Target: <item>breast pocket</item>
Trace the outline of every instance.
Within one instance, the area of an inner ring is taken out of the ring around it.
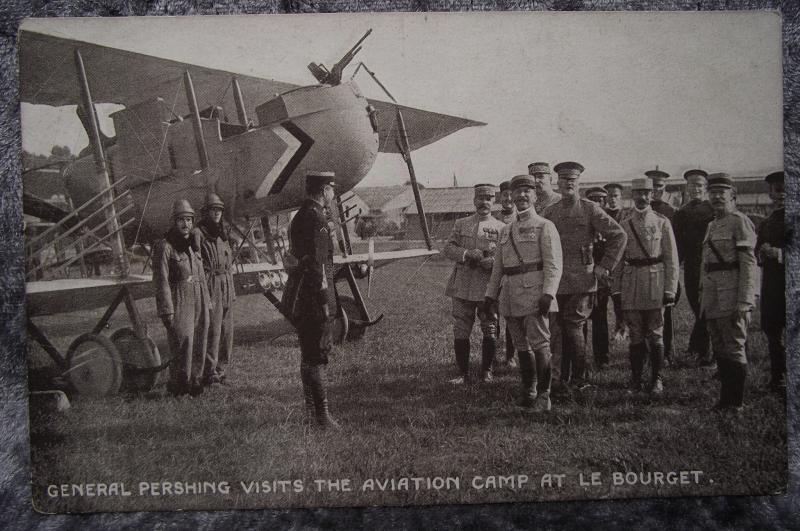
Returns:
[[[178,281],[185,280],[188,276],[188,270],[190,269],[187,256],[173,254],[168,257],[168,264],[170,281]]]

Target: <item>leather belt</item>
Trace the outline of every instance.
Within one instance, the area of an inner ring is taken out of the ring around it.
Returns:
[[[536,262],[534,263],[527,263],[515,266],[505,267],[503,269],[503,274],[509,276],[517,275],[535,271],[543,271],[543,262]]]
[[[182,279],[171,282],[173,283],[200,283],[201,281],[200,279],[195,277],[194,275],[191,275],[185,279]]]
[[[663,258],[660,256],[655,257],[637,258],[626,259],[625,264],[636,267],[640,267],[651,266],[663,262]]]
[[[725,262],[723,263],[707,263],[705,267],[706,272],[708,273],[720,271],[730,271],[739,269],[739,262]]]

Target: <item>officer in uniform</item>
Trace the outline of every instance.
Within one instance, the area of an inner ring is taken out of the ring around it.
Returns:
[[[470,334],[477,314],[483,335],[482,348],[481,381],[490,381],[492,377],[492,366],[495,355],[498,321],[496,308],[484,306],[486,288],[495,260],[494,256],[499,235],[505,224],[490,215],[495,195],[495,186],[491,184],[477,184],[474,188],[474,203],[476,214],[456,220],[447,244],[444,249],[444,255],[455,262],[454,268],[447,284],[445,294],[452,298],[452,314],[454,326],[454,346],[456,362],[460,375],[450,382],[457,385],[469,383]]]
[[[609,344],[607,307],[610,294],[610,285],[606,278],[598,281],[598,287],[595,305],[591,313],[592,331],[592,348],[596,368],[601,368],[608,364]],[[586,198],[602,207],[605,207],[608,193],[604,187],[590,187],[586,193]],[[599,262],[605,253],[605,241],[599,233],[594,243],[593,256],[595,263]]]
[[[625,231],[596,204],[579,197],[578,179],[584,170],[583,166],[575,162],[562,162],[554,168],[558,176],[558,187],[563,199],[545,210],[544,216],[555,224],[560,237],[563,254],[564,268],[557,295],[557,303],[559,308],[558,321],[562,337],[561,383],[566,387],[572,382],[580,390],[588,385],[585,363],[585,342],[583,334],[583,326],[593,307],[598,278],[605,279],[620,259],[626,243]],[[595,263],[593,256],[593,244],[599,232],[606,241],[605,253],[599,263]]]
[[[747,361],[745,349],[748,325],[755,302],[756,261],[754,251],[756,237],[753,224],[746,215],[736,211],[733,181],[727,174],[717,173],[708,176],[708,193],[715,217],[709,224],[703,244],[701,290],[701,310],[706,318],[713,351],[717,362],[721,383],[720,398],[715,410],[733,409],[737,410],[742,406],[747,369]]]
[[[529,164],[528,169],[529,174],[534,177],[536,185],[536,202],[534,205],[536,212],[540,215],[549,207],[561,200],[561,195],[553,191],[552,182],[552,175],[550,169],[549,164],[545,162],[536,162]]]
[[[200,246],[206,278],[212,302],[206,358],[204,384],[222,383],[226,378],[226,369],[230,362],[233,348],[233,334],[234,330],[232,305],[235,299],[235,288],[233,278],[233,254],[229,241],[229,235],[223,221],[224,204],[216,193],[208,193],[202,213],[203,216],[195,233],[200,236]]]
[[[708,332],[705,319],[700,310],[700,285],[703,244],[708,224],[714,217],[714,211],[707,197],[707,173],[700,169],[690,169],[684,173],[688,201],[675,214],[672,220],[680,262],[684,265],[684,280],[687,298],[695,318],[687,350],[688,355],[695,355],[701,365],[711,364]]]
[[[620,183],[612,182],[603,186],[607,192],[605,212],[615,221],[621,224],[624,219],[629,215],[631,209],[627,208],[623,208],[623,192],[624,188]],[[615,317],[615,337],[621,340],[627,337],[628,333],[621,307],[621,298],[612,296],[611,299]],[[597,304],[606,309],[607,303],[603,306],[603,301],[599,299]]]
[[[202,395],[207,336],[208,334],[210,297],[204,273],[203,263],[199,249],[192,246],[194,241],[191,236],[195,213],[188,200],[179,199],[174,202],[172,212],[173,225],[164,238],[156,243],[153,254],[153,278],[156,290],[157,313],[166,327],[171,355],[169,392],[177,396],[189,393],[193,396]]]
[[[651,204],[653,185],[649,178],[633,179],[631,188],[634,204],[634,210],[621,224],[627,235],[628,242],[622,260],[617,269],[615,287],[615,293],[620,293],[622,308],[630,333],[630,359],[632,375],[632,387],[635,392],[641,390],[641,382],[646,356],[649,349],[651,366],[650,393],[657,395],[663,393],[663,384],[660,372],[664,358],[664,348],[663,335],[665,306],[674,304],[679,275],[678,254],[672,229],[668,219],[652,209]]]
[[[336,309],[336,301],[332,277],[333,257],[330,230],[326,214],[334,197],[335,176],[334,172],[309,172],[306,176],[306,198],[291,223],[289,230],[290,250],[287,285],[283,293],[282,308],[297,329],[301,353],[300,373],[307,415],[313,415],[318,426],[323,429],[338,429],[339,425],[330,414],[325,385],[324,369],[328,362],[332,344],[331,328]]]
[[[786,243],[784,220],[785,215],[784,206],[785,195],[784,186],[784,171],[779,171],[767,175],[765,179],[769,186],[769,195],[775,208],[768,218],[759,227],[755,251],[759,263],[763,269],[761,291],[761,326],[767,337],[771,368],[770,390],[780,393],[786,392],[786,355],[784,337],[786,323],[785,268],[784,251]]]
[[[505,224],[510,224],[516,217],[516,209],[512,198],[511,181],[502,181],[499,187],[501,211],[495,216]],[[500,362],[511,367],[516,367],[514,356],[515,351],[513,341],[509,327],[506,324],[505,341],[506,351],[505,359]]]
[[[518,352],[523,394],[517,404],[538,411],[549,411],[551,407],[550,394],[551,372],[551,360],[549,322],[549,312],[557,310],[555,299],[562,271],[562,256],[560,239],[553,223],[539,216],[533,207],[535,199],[535,182],[530,175],[518,175],[511,180],[514,199],[518,212],[516,220],[502,228],[495,260],[490,279],[486,289],[486,306],[499,304],[499,311],[506,319]],[[537,384],[534,388],[534,373]]]
[[[665,217],[671,222],[676,211],[676,209],[667,202],[663,200],[663,196],[666,189],[666,181],[669,177],[669,173],[659,170],[656,166],[655,170],[646,171],[645,175],[652,180],[653,187],[651,207],[655,212]],[[666,361],[671,362],[673,358],[673,349],[674,335],[672,311],[673,305],[667,305],[664,310],[664,352]],[[681,290],[679,285],[676,295],[676,302],[680,298]]]

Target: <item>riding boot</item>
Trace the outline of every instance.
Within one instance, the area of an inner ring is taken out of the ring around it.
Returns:
[[[506,358],[506,362],[510,367],[514,367],[516,364],[514,361],[515,350],[510,330],[506,324],[505,332],[506,352],[505,354]]]
[[[469,367],[470,347],[470,343],[469,339],[454,339],[454,347],[456,363],[460,376],[450,381],[450,383],[457,384],[465,384],[469,382]]]
[[[747,372],[747,364],[736,362],[729,362],[730,380],[730,407],[735,408],[741,408],[743,404]]]
[[[301,362],[300,373],[303,393],[305,413],[306,418],[310,420],[314,419],[315,414],[314,401],[314,397],[312,389],[311,377],[310,372],[311,374],[312,367]]]
[[[646,348],[644,343],[639,343],[637,344],[631,344],[629,348],[629,356],[631,367],[631,386],[633,391],[640,391],[642,388],[642,376],[646,352]]]
[[[535,351],[536,374],[537,386],[537,396],[534,410],[538,412],[550,411],[551,407],[550,394],[551,380],[552,376],[551,361],[552,357],[548,345]]]
[[[785,390],[786,384],[786,353],[782,338],[773,332],[767,333],[768,343],[768,347],[770,359],[770,365],[771,379],[769,383],[770,390],[779,391]]]
[[[720,359],[717,364],[720,383],[720,392],[719,399],[713,409],[716,410],[722,410],[731,406],[731,380],[730,361],[724,359]]]
[[[520,399],[516,402],[519,407],[530,408],[534,406],[534,402],[536,397],[536,389],[534,386],[534,370],[533,357],[531,351],[519,351],[518,354],[522,388],[522,393]]]
[[[493,378],[492,375],[492,366],[495,360],[496,348],[496,338],[487,336],[485,336],[482,341],[482,353],[481,374],[480,378],[482,382],[491,382]]]
[[[650,389],[651,394],[658,395],[663,394],[663,387],[662,378],[660,372],[664,363],[665,347],[662,343],[652,343],[650,347],[651,374]]]
[[[311,385],[314,409],[317,423],[320,429],[331,429],[336,430],[341,427],[336,420],[330,415],[327,397],[325,387],[324,368],[318,365],[312,366],[309,372],[309,382]]]

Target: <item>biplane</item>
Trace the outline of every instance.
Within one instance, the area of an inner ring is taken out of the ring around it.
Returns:
[[[179,196],[200,207],[209,191],[217,193],[226,204],[225,216],[232,226],[266,258],[262,263],[239,263],[234,277],[238,295],[262,293],[280,310],[280,301],[273,291],[281,289],[286,277],[280,257],[275,255],[269,236],[269,216],[299,208],[304,195],[304,175],[313,169],[336,172],[339,253],[335,255],[338,339],[356,338],[383,316],[371,317],[356,281],[388,261],[436,254],[422,216],[425,248],[378,252],[354,253],[346,223],[352,216],[347,204],[352,188],[368,174],[379,152],[399,154],[406,163],[419,211],[422,207],[411,152],[467,127],[480,126],[480,122],[400,105],[362,61],[348,80],[343,76],[371,29],[330,69],[315,63],[307,65],[317,84],[298,86],[21,29],[19,41],[21,102],[52,106],[74,105],[90,144],[63,172],[64,184],[74,208],[65,211],[24,190],[24,212],[53,224],[28,241],[27,326],[29,336],[50,355],[71,387],[79,393],[102,395],[117,393],[121,386],[142,392],[153,387],[158,371],[166,367],[137,309],[136,300],[154,296],[151,274],[131,272],[129,256],[165,232],[172,202]],[[34,261],[37,249],[57,241],[68,242],[78,251],[59,265],[69,266],[87,254],[110,248],[114,260],[115,274],[96,278],[31,280],[49,264]],[[34,321],[35,317],[105,307],[104,315],[93,329],[78,336],[63,355]],[[366,98],[353,78],[362,68],[383,91],[390,102]],[[109,137],[101,129],[95,104],[114,103],[124,107],[111,115],[116,133]],[[126,309],[132,325],[115,331],[108,337],[102,333],[121,303]],[[256,219],[263,222],[268,248],[254,244],[252,231]],[[343,297],[341,282],[347,284],[352,296]],[[275,326],[291,329],[285,320]]]

